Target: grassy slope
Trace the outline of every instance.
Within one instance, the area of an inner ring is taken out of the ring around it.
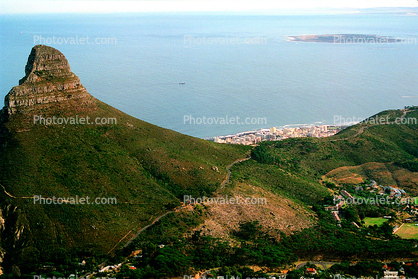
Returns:
[[[379,226],[388,221],[388,219],[378,218],[366,217],[365,219],[364,217],[365,226],[371,226],[375,225]]]
[[[325,177],[340,185],[344,184],[348,185],[359,184],[369,179],[375,180],[379,185],[399,187],[405,190],[412,195],[418,195],[418,172],[413,172],[407,169],[400,167],[394,163],[384,163],[370,162],[358,166],[340,167],[329,172]]]
[[[407,160],[412,160],[418,156],[417,125],[386,125],[372,126],[367,129],[360,135],[354,138],[348,140],[338,141],[330,141],[336,138],[344,138],[356,133],[359,129],[361,125],[355,125],[337,135],[336,137],[324,139],[306,139],[301,141],[297,141],[290,147],[288,142],[285,146],[275,146],[280,149],[280,159],[286,163],[291,163],[288,157],[289,151],[297,153],[296,158],[299,162],[295,167],[306,174],[310,172],[313,174],[319,173],[323,174],[339,166],[353,165],[357,165],[369,162],[389,162]],[[387,114],[401,116],[401,111],[388,111],[381,114],[383,117]],[[418,117],[418,111],[408,113],[408,117]]]
[[[418,226],[415,226],[415,224],[410,223],[406,223],[395,233],[402,238],[407,239],[418,239]]]
[[[77,107],[66,108],[66,110],[53,109],[38,113],[47,116],[70,116],[111,117],[117,119],[117,125],[32,125],[32,115],[14,115],[6,125],[11,132],[12,139],[0,153],[0,183],[5,186],[8,192],[17,197],[39,195],[46,197],[63,197],[88,196],[92,199],[96,197],[117,197],[118,205],[34,205],[32,199],[13,199],[8,197],[1,191],[1,197],[9,203],[18,204],[26,214],[36,246],[40,249],[55,245],[62,247],[72,246],[107,251],[131,229],[135,230],[148,224],[158,215],[180,204],[181,194],[208,194],[219,186],[226,174],[225,167],[236,159],[243,157],[248,148],[243,146],[221,145],[187,136],[149,124],[129,116],[99,101],[95,101],[94,105],[83,110]],[[213,171],[211,166],[218,166],[220,173]]]
[[[232,178],[266,188],[291,198],[300,200],[309,204],[313,204],[327,194],[328,190],[319,183],[321,177],[336,168],[346,166],[353,166],[371,162],[400,162],[417,160],[418,154],[418,125],[387,125],[371,126],[365,129],[363,133],[355,137],[351,136],[356,134],[362,126],[360,124],[348,128],[332,138],[298,138],[275,142],[265,142],[258,149],[265,149],[266,163],[248,161],[234,167]],[[387,111],[380,113],[377,117],[384,117],[389,116],[389,120],[402,115],[402,111]],[[418,111],[414,110],[405,116],[418,118]],[[351,137],[350,139],[335,141],[335,139]]]
[[[295,201],[304,203],[311,204],[328,194],[328,190],[324,187],[316,180],[302,175],[296,174],[273,165],[267,165],[251,160],[253,161],[248,161],[234,167],[233,171],[232,180],[235,180],[239,182],[247,183],[261,187],[267,190]]]

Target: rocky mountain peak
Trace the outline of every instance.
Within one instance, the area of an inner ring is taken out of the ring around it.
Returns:
[[[93,97],[91,96],[80,82],[79,78],[71,71],[68,61],[62,53],[56,49],[45,45],[37,45],[32,48],[25,69],[25,76],[19,81],[19,85],[12,88],[5,98],[5,107],[9,115],[19,112],[24,113],[35,112],[51,106],[51,103],[59,103],[61,108],[67,105],[84,105],[92,102]]]
[[[25,72],[26,76],[19,81],[20,85],[26,82],[40,82],[50,80],[54,78],[62,77],[74,77],[74,75],[71,71],[70,66],[67,60],[63,54],[59,51],[54,48],[43,45],[38,45],[33,47],[30,54],[25,68]]]

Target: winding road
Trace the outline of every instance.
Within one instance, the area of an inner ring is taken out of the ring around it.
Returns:
[[[159,216],[150,224],[142,228],[131,238],[128,241],[123,247],[125,248],[143,232],[161,219],[167,215],[183,209],[186,205],[182,206],[174,209],[174,210],[166,212],[163,214]],[[224,188],[227,183],[229,183],[231,174],[230,168],[234,165],[248,160],[251,159],[251,155],[250,157],[238,159],[226,167],[227,173],[226,177],[222,183],[221,184],[220,189]],[[32,199],[35,197],[17,197],[13,195],[6,191],[6,189],[1,183],[0,185],[3,189],[4,193],[8,196],[14,199]],[[132,228],[124,237],[123,236],[107,254],[111,253],[133,230]],[[71,201],[63,200],[64,203],[68,203]],[[43,199],[48,199],[46,198],[40,198]]]
[[[234,165],[238,163],[240,163],[248,160],[251,159],[251,156],[246,158],[240,159],[239,159],[235,161],[234,162],[227,166],[226,171],[227,169],[227,175],[225,179],[222,183],[220,188],[222,189],[227,183],[229,183],[231,173],[230,168]]]
[[[2,186],[4,193],[8,196],[14,199],[32,199],[33,197],[34,196],[30,197],[18,197],[14,196],[6,191],[6,189],[1,183],[0,186]]]
[[[147,229],[152,226],[159,221],[159,220],[167,215],[183,209],[187,205],[183,205],[183,206],[177,208],[171,211],[169,211],[159,216],[150,224],[142,228],[131,238],[124,244],[123,248],[125,248],[130,244],[142,233]],[[229,183],[231,174],[230,168],[234,165],[238,163],[246,161],[252,158],[250,157],[252,156],[249,157],[235,160],[235,161],[226,167],[227,173],[225,180],[221,183],[220,189],[224,188],[227,183]],[[111,250],[109,250],[107,254],[109,254],[134,230],[132,229],[123,237],[117,242]],[[107,260],[101,264],[100,263],[99,268],[103,268],[107,261]],[[91,275],[93,274],[85,274],[85,277]]]
[[[186,205],[184,205],[171,211],[169,211],[159,216],[150,224],[142,228],[131,238],[130,237],[129,241],[122,247],[125,248],[130,244],[143,232],[147,229],[152,226],[162,218],[169,214],[173,213],[182,209],[186,207]],[[238,159],[226,167],[227,173],[225,180],[221,183],[220,189],[224,188],[227,183],[229,183],[231,174],[230,168],[234,165],[248,160],[251,159],[251,155],[250,157]],[[119,244],[123,240],[132,232],[132,230],[126,234],[107,254],[111,253]]]

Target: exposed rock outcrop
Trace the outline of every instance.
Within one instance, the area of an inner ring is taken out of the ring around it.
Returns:
[[[80,82],[79,78],[71,71],[68,61],[62,53],[54,48],[43,45],[37,45],[32,48],[25,69],[25,76],[19,81],[19,85],[12,88],[5,98],[5,106],[9,115],[19,112],[26,113],[45,108],[49,103],[61,103],[64,107],[66,103],[77,100],[77,105],[83,105],[91,103],[94,98],[91,96]]]

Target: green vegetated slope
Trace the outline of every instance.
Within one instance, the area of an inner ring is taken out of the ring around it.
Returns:
[[[324,198],[325,196],[329,195],[329,191],[323,186],[316,179],[293,172],[284,169],[272,164],[266,164],[253,160],[242,163],[238,166],[234,166],[233,173],[231,180],[240,182],[247,183],[261,187],[276,194],[284,196],[298,202],[309,205]]]
[[[21,125],[23,120],[20,115],[12,116],[6,126],[10,129],[12,140],[8,141],[0,156],[1,168],[0,180],[10,194],[19,197],[38,195],[45,197],[101,197],[117,197],[117,205],[45,205],[33,204],[33,199],[13,199],[2,193],[3,198],[10,203],[17,204],[25,211],[31,224],[30,228],[38,245],[42,245],[62,235],[66,245],[74,246],[91,244],[108,250],[124,235],[131,229],[147,224],[156,216],[179,205],[182,195],[208,195],[220,185],[226,174],[225,167],[236,159],[244,156],[246,149],[239,146],[221,145],[187,136],[143,122],[127,115],[97,100],[97,110],[88,114],[92,117],[111,117],[117,119],[117,125]],[[219,173],[211,169],[213,165],[219,167]],[[57,115],[50,111],[45,114]],[[68,111],[63,115],[72,115]]]
[[[234,174],[237,179],[246,179],[266,185],[286,194],[312,204],[326,193],[326,189],[319,185],[321,177],[337,167],[359,165],[369,162],[393,162],[400,166],[414,166],[417,161],[418,153],[418,124],[392,124],[384,125],[358,124],[344,130],[335,136],[328,138],[297,138],[274,142],[265,142],[253,150],[252,155],[256,162],[249,162],[236,167]],[[395,119],[404,113],[400,110],[392,110],[383,112],[371,118],[389,116],[389,120]],[[418,118],[418,111],[412,109],[404,117],[413,118]],[[363,128],[363,132],[356,136],[357,132]]]
[[[44,255],[60,249],[74,248],[91,251],[107,252],[125,236],[123,244],[141,228],[149,224],[158,216],[180,205],[183,195],[207,196],[218,188],[226,176],[226,167],[236,159],[245,157],[249,147],[232,145],[222,145],[188,136],[144,122],[128,115],[92,97],[87,93],[80,93],[79,99],[71,97],[70,89],[82,87],[66,67],[66,60],[57,50],[44,46],[36,46],[32,52],[28,65],[44,54],[41,59],[57,58],[49,61],[55,71],[36,71],[27,65],[25,78],[21,80],[21,85],[12,89],[16,97],[11,92],[6,98],[6,105],[20,102],[28,105],[8,108],[14,112],[8,113],[7,108],[1,111],[0,132],[0,183],[11,197],[0,186],[0,194],[2,210],[8,206],[16,207],[21,224],[20,228],[21,241],[12,244],[7,248],[5,243],[6,260],[15,261],[26,250],[38,255]],[[59,205],[34,203],[33,196],[64,198],[89,197],[92,204],[96,197],[116,198],[118,204],[84,205],[63,204]],[[74,119],[88,116],[93,123],[96,118],[107,119],[114,124],[92,125],[48,125],[33,122],[36,115],[46,118],[50,117]],[[63,101],[47,103],[38,99],[49,100],[53,97]],[[13,220],[8,219],[9,229],[13,229]],[[72,79],[66,79],[60,72],[64,72]],[[34,63],[34,67],[40,67],[41,63]]]
[[[31,237],[25,244],[26,248],[34,245],[43,255],[63,248],[77,248],[93,251],[108,252],[123,236],[132,231],[121,244],[125,243],[139,229],[150,223],[159,215],[181,204],[182,195],[207,196],[219,186],[226,174],[225,167],[236,159],[243,157],[247,149],[240,146],[221,145],[187,136],[143,122],[127,115],[109,106],[97,101],[97,111],[88,114],[92,117],[115,117],[119,123],[115,125],[59,125],[53,126],[36,125],[26,126],[27,130],[19,124],[20,131],[16,130],[14,125],[21,122],[20,116],[12,117],[6,125],[11,131],[11,138],[0,154],[0,183],[5,186],[7,192],[17,197],[29,197],[37,195],[47,198],[52,197],[89,197],[92,203],[96,197],[117,198],[117,204],[87,205],[41,205],[32,199],[16,199],[8,197],[1,188],[1,196],[4,203],[16,205],[29,223],[24,232]],[[219,173],[213,170],[211,166],[218,166]]]
[[[290,139],[274,142],[263,142],[252,151],[252,160],[236,165],[232,170],[232,181],[256,185],[290,198],[305,205],[311,205],[319,217],[318,224],[293,234],[289,239],[283,241],[297,256],[309,260],[316,256],[328,259],[347,259],[382,258],[398,257],[402,255],[411,255],[412,250],[405,247],[414,247],[406,241],[395,239],[388,234],[386,240],[371,239],[366,232],[359,231],[344,220],[342,228],[336,225],[329,212],[323,211],[324,197],[330,196],[330,190],[325,186],[333,186],[322,180],[324,175],[336,168],[346,166],[355,166],[370,162],[376,162],[396,164],[398,168],[405,167],[412,173],[418,157],[418,125],[414,124],[395,125],[371,125],[359,124],[348,128],[337,135],[329,138],[304,138]],[[389,114],[389,119],[403,116],[403,111],[395,110],[382,112],[378,117],[385,117]],[[418,118],[418,111],[411,108],[405,117]],[[356,135],[363,126],[367,126],[362,133]],[[406,190],[412,190],[418,186],[416,185]]]

